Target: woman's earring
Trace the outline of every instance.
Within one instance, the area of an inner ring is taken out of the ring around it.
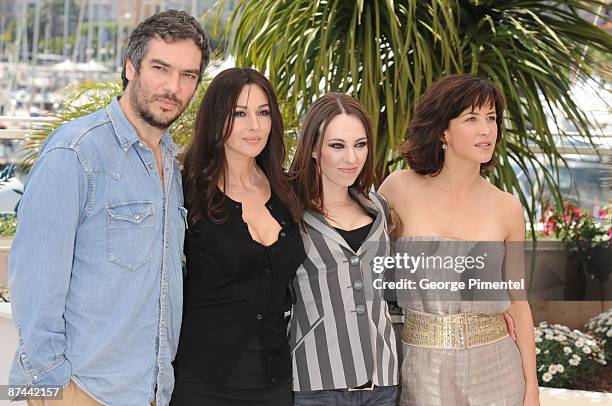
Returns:
[[[445,150],[447,150],[448,146],[447,143],[443,143],[442,145],[442,149]]]

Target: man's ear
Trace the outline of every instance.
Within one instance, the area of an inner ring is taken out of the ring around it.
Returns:
[[[136,70],[130,59],[129,58],[126,62],[126,77],[128,81],[131,81],[134,77]]]

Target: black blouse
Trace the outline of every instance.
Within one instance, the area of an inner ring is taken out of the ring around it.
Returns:
[[[374,222],[370,222],[364,226],[353,230],[345,230],[337,227],[333,227],[343,238],[351,248],[356,253],[368,236]]]
[[[185,249],[187,273],[185,283],[182,329],[175,364],[175,375],[179,378],[182,372],[187,376],[200,378],[204,383],[225,384],[244,348],[258,341],[265,362],[266,380],[270,384],[291,379],[292,372],[287,333],[287,321],[283,313],[290,310],[292,302],[290,282],[299,266],[306,258],[298,225],[292,222],[289,211],[273,192],[266,206],[271,214],[281,226],[277,241],[269,246],[264,246],[251,238],[247,224],[243,221],[241,204],[226,197],[225,202],[228,218],[226,222],[217,224],[207,218],[190,225],[185,240]]]

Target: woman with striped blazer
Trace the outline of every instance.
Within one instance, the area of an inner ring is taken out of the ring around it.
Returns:
[[[292,352],[294,400],[296,406],[332,405],[395,406],[397,397],[398,365],[396,342],[387,306],[381,290],[374,289],[373,280],[382,277],[374,272],[372,266],[375,257],[388,256],[390,248],[387,227],[388,205],[381,195],[371,192],[373,166],[372,151],[372,129],[366,112],[356,100],[344,94],[330,93],[315,102],[305,117],[299,142],[291,168],[298,196],[303,206],[302,236],[307,258],[298,269],[293,284],[294,302],[290,324],[290,343]]]

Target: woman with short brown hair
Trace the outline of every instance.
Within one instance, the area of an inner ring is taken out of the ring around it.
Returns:
[[[402,336],[404,355],[401,371],[401,405],[539,405],[536,373],[533,323],[529,305],[522,289],[494,292],[449,288],[436,289],[432,281],[440,282],[440,286],[462,286],[472,274],[464,273],[466,264],[454,260],[469,257],[483,261],[482,274],[495,282],[512,282],[509,277],[524,277],[524,260],[521,249],[525,234],[523,209],[518,199],[498,189],[480,175],[493,164],[494,150],[501,138],[504,105],[502,94],[494,83],[473,75],[454,75],[444,77],[430,86],[421,98],[409,127],[409,137],[401,151],[411,169],[393,172],[382,184],[379,191],[389,202],[393,217],[396,253],[431,258],[451,258],[449,269],[440,263],[408,273],[396,269],[397,280],[406,275],[421,288],[397,290],[398,303],[405,311],[404,330]],[[510,338],[503,314],[507,310],[515,321],[517,343]]]

